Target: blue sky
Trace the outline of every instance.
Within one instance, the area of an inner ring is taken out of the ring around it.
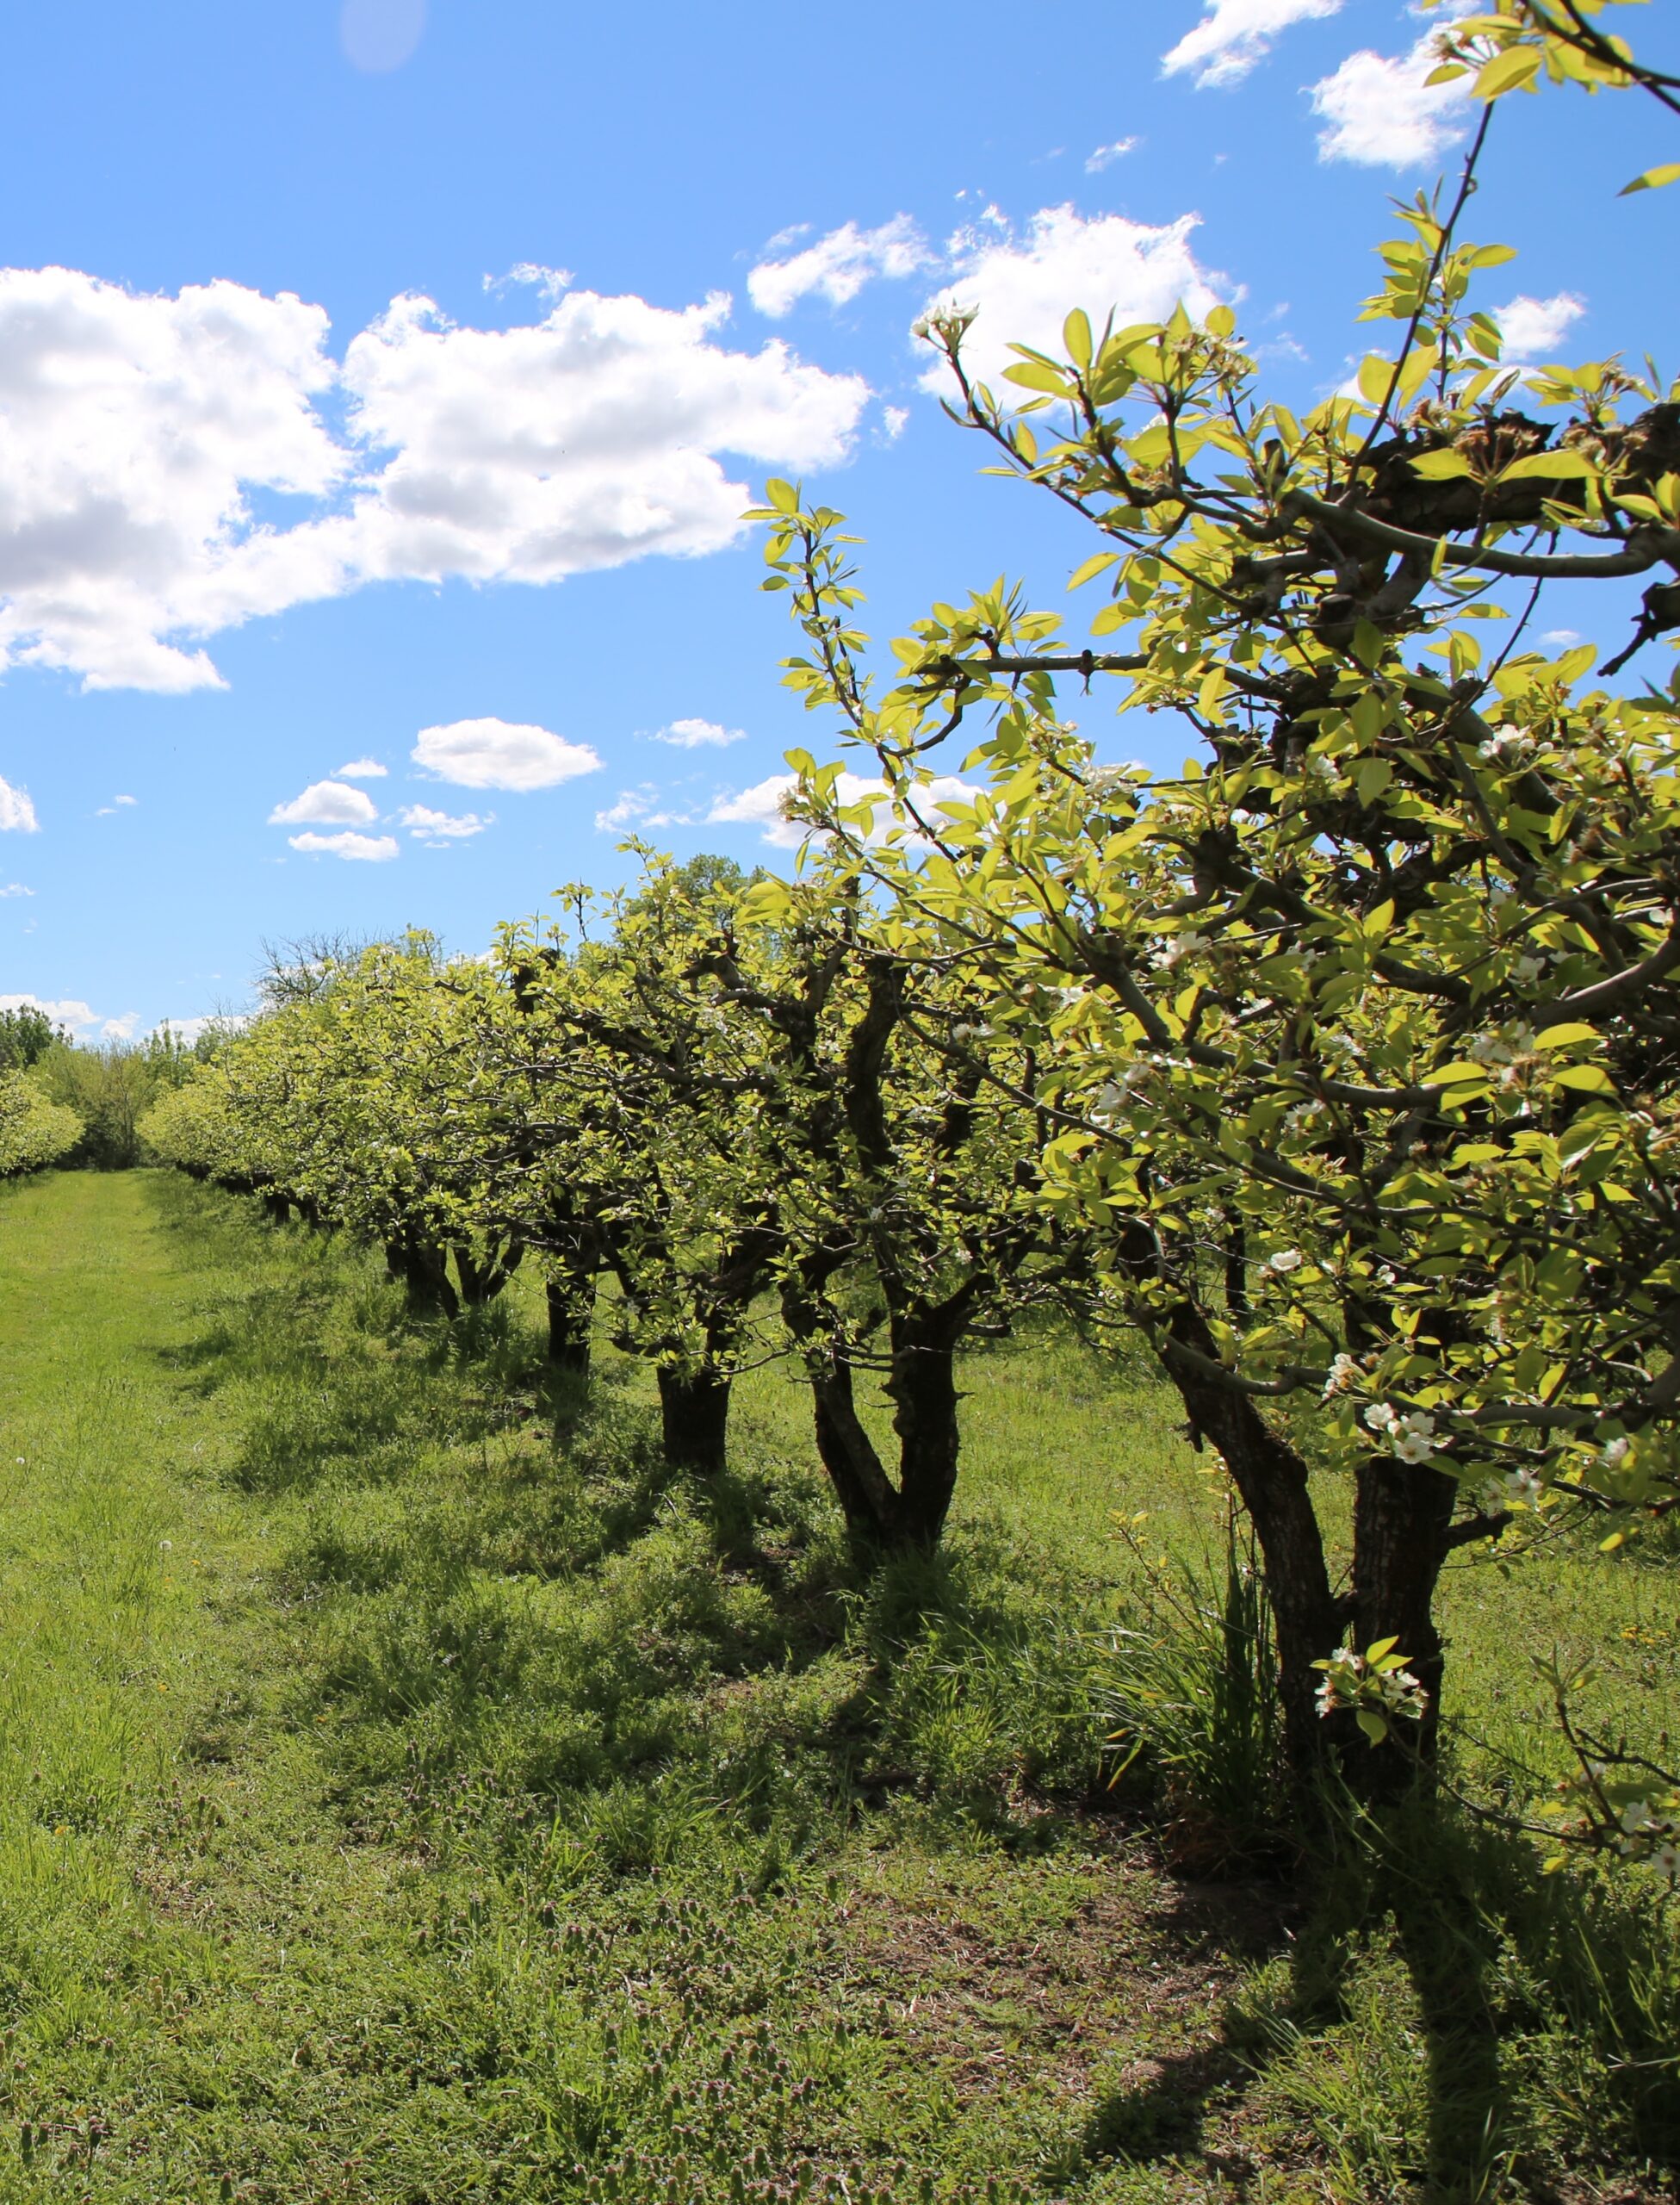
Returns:
[[[975,0],[959,14],[860,0],[840,12],[649,1],[633,13],[524,0],[66,0],[10,16],[0,107],[0,998],[59,1003],[82,1033],[131,1033],[243,1003],[263,941],[424,923],[468,950],[567,879],[620,878],[627,826],[675,849],[766,857],[783,751],[823,738],[778,682],[790,638],[738,511],[767,472],[801,474],[864,533],[875,633],[1006,570],[1055,604],[1087,547],[1066,516],[976,472],[982,456],[939,414],[908,326],[944,290],[980,303],[976,343],[1050,342],[1068,306],[1144,315],[1231,296],[1279,396],[1308,403],[1346,376],[1387,200],[1449,167],[1466,109],[1421,87],[1420,19],[1387,0]],[[1615,199],[1630,174],[1673,152],[1654,108],[1550,98],[1507,102],[1469,233],[1522,249],[1485,293],[1527,357],[1653,352],[1673,371],[1672,224],[1672,193]],[[1149,736],[1089,706],[1116,755],[1148,755]]]

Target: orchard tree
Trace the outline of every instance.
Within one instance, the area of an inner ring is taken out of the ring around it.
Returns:
[[[1607,1544],[1676,1500],[1680,1355],[1680,686],[1656,661],[1680,613],[1680,391],[1613,360],[1516,370],[1472,287],[1512,254],[1460,234],[1498,99],[1552,78],[1674,102],[1674,82],[1604,43],[1598,7],[1519,0],[1442,33],[1442,71],[1473,70],[1483,116],[1457,189],[1413,203],[1362,316],[1398,332],[1341,394],[1303,416],[1264,394],[1231,309],[1126,328],[1072,311],[1060,357],[1020,348],[1000,390],[970,376],[960,310],[926,329],[952,373],[952,411],[1004,471],[1059,501],[1094,537],[1074,583],[1105,588],[1087,643],[1002,587],[938,610],[899,644],[890,687],[863,669],[856,585],[840,516],[769,486],[769,587],[787,589],[811,647],[788,679],[873,757],[883,793],[846,805],[835,772],[800,754],[803,814],[824,830],[824,865],[891,899],[889,938],[907,997],[929,1005],[960,972],[1033,1071],[1011,1073],[946,1029],[950,1059],[1045,1117],[1043,1202],[1097,1242],[1100,1302],[1150,1339],[1199,1438],[1219,1451],[1258,1532],[1274,1609],[1289,1756],[1304,1779],[1343,1737],[1373,1742],[1347,1765],[1373,1793],[1394,1790],[1432,1755],[1443,1661],[1433,1595],[1448,1553],[1520,1534],[1561,1511],[1600,1517]],[[1176,777],[1100,765],[1057,696],[1066,679],[1123,680],[1122,709],[1177,717],[1196,748]],[[1626,639],[1593,681],[1594,649],[1537,650],[1554,583],[1600,583],[1612,619],[1635,585]],[[1322,1465],[1352,1481],[1353,1556],[1335,1581],[1311,1475]],[[967,799],[934,790],[959,740],[976,781]]]

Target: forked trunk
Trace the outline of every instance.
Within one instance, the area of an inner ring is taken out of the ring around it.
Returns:
[[[857,1549],[881,1554],[914,1549],[930,1550],[939,1544],[957,1480],[959,1432],[953,1351],[945,1347],[925,1347],[902,1338],[885,1388],[895,1403],[894,1427],[898,1441],[898,1475],[895,1483],[856,1410],[852,1368],[840,1353],[831,1354],[812,1368],[811,1377],[816,1446]]]
[[[453,1250],[462,1303],[468,1307],[485,1307],[503,1291],[522,1259],[524,1247],[518,1240],[511,1240],[480,1260],[468,1245],[457,1242]]]

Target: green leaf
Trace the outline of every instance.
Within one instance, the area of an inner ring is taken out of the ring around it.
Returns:
[[[1473,471],[1466,456],[1454,450],[1447,449],[1426,453],[1412,458],[1410,463],[1414,474],[1429,480],[1442,480],[1470,476]]]
[[[1613,1082],[1601,1067],[1595,1065],[1574,1065],[1564,1068],[1551,1076],[1550,1084],[1590,1092],[1615,1093]]]
[[[1520,459],[1501,469],[1496,480],[1501,483],[1533,478],[1590,478],[1598,471],[1585,454],[1566,448],[1560,450],[1536,453]]]
[[[1079,566],[1071,577],[1068,585],[1069,590],[1076,589],[1097,575],[1118,562],[1123,555],[1116,552],[1107,552],[1094,555]]]
[[[1579,1042],[1596,1042],[1600,1038],[1597,1029],[1590,1025],[1578,1022],[1566,1022],[1551,1026],[1542,1030],[1536,1039],[1535,1047],[1541,1050],[1550,1050]]]
[[[1362,1708],[1356,1711],[1355,1718],[1359,1729],[1373,1746],[1382,1743],[1388,1736],[1388,1725],[1385,1717],[1373,1711]]]
[[[1491,101],[1515,89],[1529,84],[1536,76],[1542,62],[1539,48],[1514,45],[1497,55],[1482,68],[1472,90],[1474,96],[1484,101]]]
[[[1032,363],[1010,366],[1003,370],[1005,378],[1022,387],[1047,392],[1054,395],[1063,396],[1069,394],[1069,386],[1066,376],[1060,371]]]
[[[781,478],[771,478],[765,486],[765,495],[770,505],[778,512],[792,514],[798,511],[798,495],[795,487]]]
[[[1662,187],[1680,179],[1680,163],[1669,163],[1658,165],[1643,172],[1622,188],[1618,196],[1627,196],[1646,189]]]
[[[1066,316],[1063,329],[1063,340],[1069,356],[1082,371],[1088,370],[1093,355],[1093,339],[1088,318],[1082,309],[1076,308]]]

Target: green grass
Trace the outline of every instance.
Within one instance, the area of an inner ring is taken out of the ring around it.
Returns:
[[[1053,1331],[971,1360],[962,1494],[945,1555],[859,1585],[813,1468],[802,1396],[774,1368],[742,1382],[732,1478],[715,1493],[674,1481],[656,1458],[645,1374],[608,1352],[588,1407],[556,1423],[521,1304],[456,1333],[407,1326],[367,1257],[159,1174],[61,1175],[0,1195],[0,2200],[399,2202],[867,2199],[1148,2201],[1666,2197],[1680,2134],[1672,2055],[1680,2024],[1671,1923],[1649,1882],[1541,1876],[1531,1848],[1475,1829],[1395,1833],[1386,1857],[1347,1842],[1308,1910],[1280,1882],[1196,1883],[1156,1801],[1109,1794],[1100,1761],[1113,1624],[1151,1629],[1149,1590],[1112,1517],[1144,1512],[1150,1549],[1218,1544],[1219,1483],[1143,1370],[1110,1370]],[[1595,1706],[1642,1736],[1675,1724],[1673,1563],[1576,1550],[1455,1574],[1448,1601],[1471,1789],[1555,1756],[1525,1645],[1606,1641]]]

